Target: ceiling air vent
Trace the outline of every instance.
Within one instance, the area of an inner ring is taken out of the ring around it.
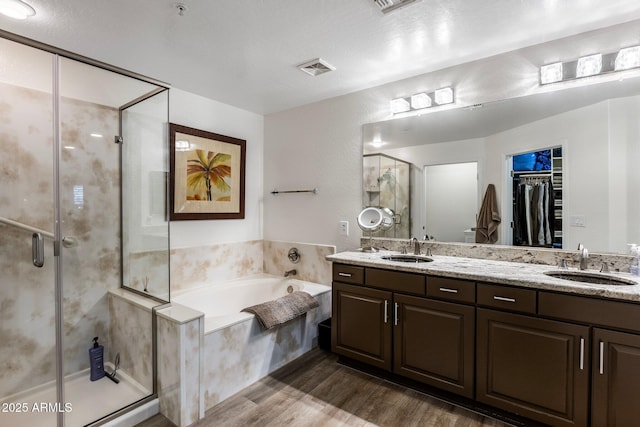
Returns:
[[[300,70],[312,76],[316,76],[335,70],[335,67],[329,64],[325,61],[319,58],[310,61],[303,64],[297,66]]]
[[[391,11],[409,4],[414,2],[417,0],[372,0],[379,8],[383,13],[387,13]]]

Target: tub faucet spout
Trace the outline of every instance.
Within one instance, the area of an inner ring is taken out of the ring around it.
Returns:
[[[287,277],[298,274],[296,269],[291,269],[293,270],[285,271],[284,276],[285,277]]]

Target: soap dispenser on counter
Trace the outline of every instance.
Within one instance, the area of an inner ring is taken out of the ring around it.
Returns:
[[[89,349],[90,367],[90,380],[95,381],[105,376],[104,365],[104,347],[98,343],[98,337],[93,338],[93,347]]]

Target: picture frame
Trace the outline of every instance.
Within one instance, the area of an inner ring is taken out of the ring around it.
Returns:
[[[218,134],[176,124],[169,123],[170,143],[170,163],[169,216],[170,220],[244,219],[245,211],[245,178],[246,156],[246,140]]]

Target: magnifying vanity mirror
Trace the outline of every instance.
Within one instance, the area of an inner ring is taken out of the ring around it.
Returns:
[[[370,159],[374,154],[407,163],[411,182],[407,234],[392,237],[408,238],[413,236],[447,242],[474,242],[472,229],[488,184],[495,184],[501,219],[497,244],[505,245],[524,244],[513,232],[515,194],[519,170],[514,171],[514,157],[549,150],[562,154],[553,189],[557,194],[556,234],[562,237],[547,243],[546,247],[575,250],[580,242],[592,251],[626,253],[629,243],[640,243],[640,173],[637,166],[640,161],[640,77],[573,87],[559,85],[558,90],[462,108],[428,112],[424,114],[363,125],[363,206],[367,206],[370,200],[366,190],[371,178],[366,176]],[[472,164],[471,172],[464,172],[454,167],[433,173],[439,167]],[[525,240],[524,245],[538,246]],[[461,196],[463,200],[454,200],[453,196]],[[461,220],[453,225],[454,217]],[[465,191],[457,187],[464,184]]]
[[[391,229],[394,225],[394,214],[392,210],[385,207],[371,206],[363,209],[357,217],[357,223],[362,230],[369,233],[370,242],[368,247],[363,247],[362,250],[366,252],[374,252],[379,250],[373,246],[373,233],[381,231],[383,232]]]

